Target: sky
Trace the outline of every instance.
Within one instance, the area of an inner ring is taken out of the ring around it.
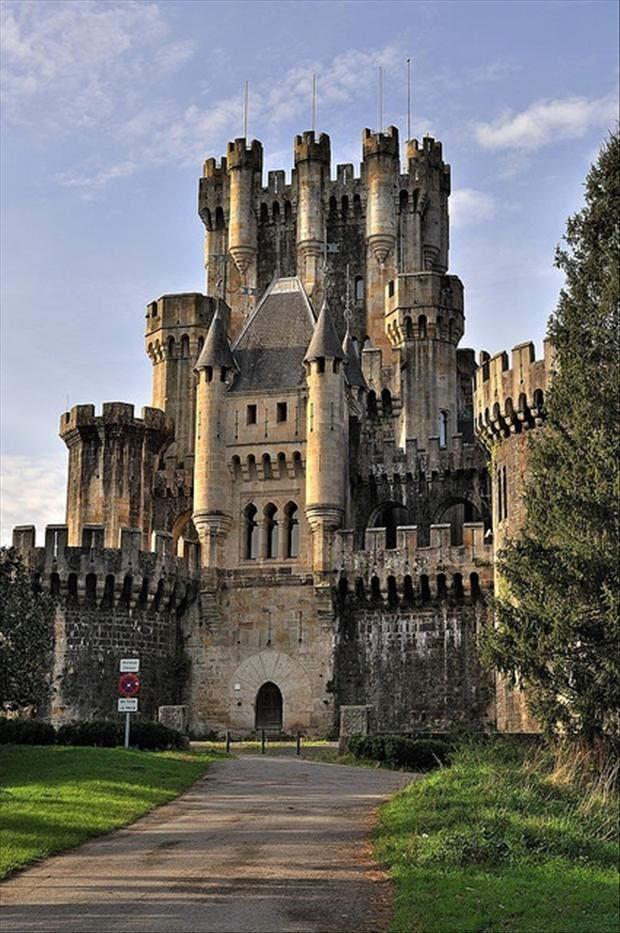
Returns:
[[[466,333],[461,345],[496,352],[532,338],[538,353],[563,280],[552,262],[568,216],[581,208],[584,178],[618,112],[618,7],[614,0],[484,0],[398,0],[283,0],[161,0],[6,0],[2,1],[1,256],[2,543],[8,542],[13,524],[37,524],[40,542],[44,524],[64,521],[66,450],[57,435],[58,416],[71,405],[117,400],[149,405],[151,368],[143,350],[144,305],[164,293],[204,290],[202,225],[196,213],[197,183],[204,157],[223,155],[228,140],[243,135],[243,83],[250,81],[249,134],[264,142],[265,170],[292,167],[292,137],[310,127],[312,73],[318,80],[317,129],[331,135],[333,162],[360,162],[363,127],[378,129],[378,67],[384,71],[384,122],[398,126],[405,140],[407,120],[406,58],[412,61],[412,136],[429,133],[441,140],[452,171],[450,268],[465,284]]]

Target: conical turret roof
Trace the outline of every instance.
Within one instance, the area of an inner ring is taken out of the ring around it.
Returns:
[[[193,370],[198,371],[210,366],[214,368],[218,367],[228,369],[238,369],[228,341],[218,305],[216,312],[211,322],[203,348]]]
[[[354,387],[366,387],[366,383],[361,366],[356,345],[351,336],[348,325],[343,343],[343,350],[345,357],[345,371],[349,384]]]
[[[334,325],[333,320],[326,301],[324,301],[320,314],[315,326],[313,335],[303,362],[311,362],[321,358],[330,358],[344,361],[345,355]]]

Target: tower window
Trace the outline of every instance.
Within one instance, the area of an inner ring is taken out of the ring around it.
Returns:
[[[286,402],[277,402],[277,422],[279,423],[287,421],[288,413],[288,406]]]
[[[278,524],[276,516],[277,512],[277,507],[270,503],[265,509],[265,526],[266,540],[265,557],[269,559],[275,559],[278,555],[279,531]]]
[[[364,296],[364,280],[362,276],[357,276],[355,279],[355,300],[359,301],[363,300]]]
[[[248,425],[257,423],[257,404],[251,404],[247,406],[246,415],[246,424]]]
[[[254,505],[248,505],[245,510],[244,515],[244,559],[256,559],[258,555],[258,542],[259,528],[256,520],[257,510]]]
[[[448,412],[442,410],[439,415],[438,424],[439,442],[439,446],[443,448],[447,447],[448,427]]]
[[[298,508],[294,503],[290,503],[285,507],[286,525],[286,558],[297,558],[299,555],[299,533]]]

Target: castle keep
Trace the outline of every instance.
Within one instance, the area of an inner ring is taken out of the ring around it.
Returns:
[[[364,133],[361,173],[348,164],[331,169],[330,139],[309,131],[295,138],[292,180],[281,171],[269,172],[264,186],[262,145],[237,138],[220,161],[207,159],[199,187],[199,212],[205,227],[206,294],[166,294],[146,307],[146,351],[153,365],[152,404],[138,418],[129,404],[79,405],[61,416],[60,433],[69,451],[66,525],[47,528],[45,546],[37,549],[31,525],[15,529],[14,540],[39,581],[56,596],[56,641],[50,716],[56,721],[114,714],[116,664],[122,654],[140,655],[143,675],[142,713],[155,716],[159,704],[187,704],[191,731],[277,729],[333,734],[342,708],[365,707],[378,730],[439,730],[459,726],[529,728],[522,702],[503,684],[498,691],[477,660],[477,632],[485,620],[485,598],[493,586],[493,549],[518,527],[527,429],[542,420],[548,360],[535,362],[531,344],[514,349],[511,371],[504,353],[476,364],[473,351],[458,347],[464,332],[463,285],[448,269],[450,170],[435,139],[407,140],[403,165],[397,128]]]

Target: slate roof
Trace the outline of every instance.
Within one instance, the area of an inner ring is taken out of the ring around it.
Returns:
[[[303,360],[315,328],[315,319],[309,300],[299,280],[294,277],[276,280],[267,291],[237,339],[233,345],[233,352],[239,371],[231,390],[245,392],[256,390],[289,389],[305,384],[305,374]]]
[[[309,362],[321,358],[329,358],[341,360],[345,360],[345,355],[334,325],[332,315],[326,302],[324,302],[309,346],[305,355],[304,360]]]
[[[236,370],[237,366],[233,357],[218,307],[210,325],[205,342],[199,357],[193,370],[198,371],[209,366]]]

